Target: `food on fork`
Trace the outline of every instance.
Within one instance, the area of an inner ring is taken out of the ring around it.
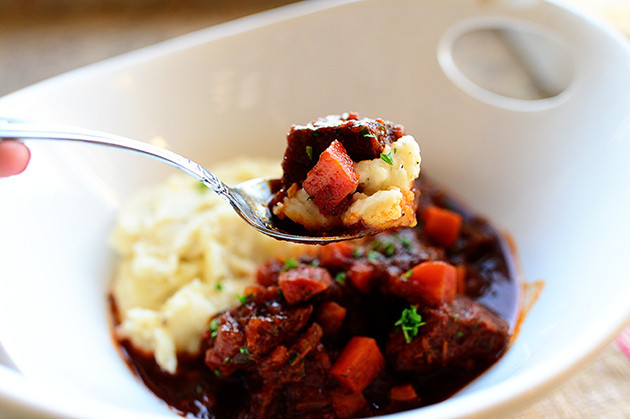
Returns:
[[[273,213],[281,219],[289,219],[310,231],[325,234],[337,231],[355,231],[374,233],[392,228],[415,226],[417,199],[413,186],[420,173],[420,148],[413,137],[405,134],[405,127],[380,119],[364,118],[353,112],[320,118],[305,125],[293,125],[287,136],[287,146],[282,164],[283,171],[282,188],[277,194],[272,204]]]

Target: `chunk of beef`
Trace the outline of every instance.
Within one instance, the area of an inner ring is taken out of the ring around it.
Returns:
[[[421,312],[425,325],[420,327],[418,335],[408,343],[399,329],[392,332],[389,337],[386,348],[386,358],[395,370],[419,373],[427,373],[450,367],[462,368],[466,370],[478,370],[492,364],[504,350],[508,342],[508,324],[501,318],[480,304],[465,296],[457,296],[451,304],[444,304],[436,308],[423,308]]]
[[[252,393],[249,411],[244,417],[296,417],[308,414],[318,417],[324,416],[332,410],[332,404],[326,382],[331,362],[321,342],[323,331],[317,323],[313,323],[305,332],[300,335],[288,346],[282,345],[278,346],[265,357],[258,362],[256,372],[260,383]]]
[[[301,306],[284,306],[279,303],[278,289],[274,287],[267,288],[256,288],[257,292],[253,293],[246,303],[222,314],[212,320],[209,330],[204,334],[203,339],[205,349],[205,365],[220,376],[228,376],[238,369],[247,369],[252,367],[251,361],[265,356],[279,345],[292,341],[295,337],[307,324],[313,309],[311,305]]]
[[[338,140],[343,146],[352,160],[357,161],[378,158],[385,146],[394,142],[405,134],[404,127],[381,119],[374,119],[362,118],[356,113],[347,113],[342,115],[336,115],[320,118],[305,125],[296,125],[292,126],[287,136],[287,146],[282,164],[283,174],[283,185],[286,190],[294,183],[301,184],[318,160],[318,156],[329,147],[333,141]]]

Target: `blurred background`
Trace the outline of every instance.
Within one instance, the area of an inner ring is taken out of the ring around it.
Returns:
[[[296,0],[0,0],[0,96],[45,79],[79,67],[200,29],[287,4],[296,2]]]
[[[0,97],[32,84],[74,69],[194,31],[297,1],[293,0],[0,0]],[[558,387],[544,399],[514,417],[521,418],[542,417],[549,418],[580,417],[630,417],[630,363],[616,344],[612,343],[606,350],[580,372]],[[630,0],[562,0],[611,23],[630,37]],[[526,0],[461,0],[483,2],[496,1],[509,2]]]

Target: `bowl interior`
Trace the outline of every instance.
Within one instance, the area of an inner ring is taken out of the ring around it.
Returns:
[[[545,280],[546,286],[510,351],[490,371],[447,402],[421,410],[428,415],[459,415],[512,408],[570,370],[608,342],[630,317],[628,265],[619,263],[628,248],[630,200],[627,185],[630,169],[625,161],[630,152],[630,55],[625,41],[602,26],[552,3],[373,0],[301,3],[200,32],[53,79],[0,100],[0,115],[74,124],[149,141],[159,137],[175,151],[206,165],[236,155],[281,156],[288,127],[320,116],[352,110],[402,123],[421,145],[424,170],[512,236],[518,248],[525,280]],[[0,341],[20,371],[38,385],[54,384],[53,390],[74,400],[65,412],[89,412],[95,404],[127,412],[170,413],[134,379],[114,348],[108,327],[107,289],[115,260],[107,241],[119,204],[138,188],[159,182],[174,169],[143,157],[89,146],[32,143],[32,163],[22,176],[0,180],[0,250]],[[572,62],[572,80],[559,95],[547,99],[522,101],[475,93],[452,77],[448,56],[449,43],[468,28],[515,27],[548,34],[563,44]]]

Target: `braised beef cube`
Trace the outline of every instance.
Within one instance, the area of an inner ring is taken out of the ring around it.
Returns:
[[[282,165],[283,171],[283,187],[288,188],[294,183],[300,184],[305,179],[307,174],[314,166],[318,160],[318,156],[335,140],[340,141],[353,161],[372,159],[379,157],[385,146],[391,144],[405,134],[404,127],[379,119],[362,118],[357,113],[347,113],[342,115],[334,115],[320,118],[305,125],[293,125],[287,135],[287,144]]]
[[[258,287],[256,292],[243,304],[218,316],[211,321],[209,329],[204,335],[203,342],[205,350],[205,365],[220,376],[228,376],[238,369],[246,369],[252,367],[251,362],[267,354],[275,348],[294,339],[307,324],[313,310],[311,305],[289,307],[282,305],[280,296],[277,287]]]
[[[227,360],[234,360],[240,349],[245,347],[245,340],[242,331],[242,327],[238,320],[238,316],[234,316],[231,312],[227,312],[212,320],[210,324],[209,330],[204,336],[204,342],[211,347],[205,353],[205,364],[218,375],[229,376],[238,368],[239,364],[235,362],[224,362]]]
[[[426,324],[419,327],[417,336],[407,342],[399,327],[391,333],[386,348],[386,358],[397,371],[410,371],[418,373],[427,373],[445,368],[454,367],[466,370],[476,370],[484,368],[492,364],[504,350],[508,342],[508,324],[501,318],[480,304],[465,296],[457,296],[451,304],[444,304],[436,308],[425,308],[421,309],[422,319]]]
[[[275,314],[264,314],[252,316],[248,321],[245,330],[246,341],[249,352],[256,355],[266,353],[282,342],[294,336],[301,329],[305,326],[312,312],[312,306],[307,306],[303,307],[298,307],[294,309],[288,308],[281,313]]]
[[[259,360],[257,367],[258,382],[251,396],[250,411],[247,413],[253,417],[301,417],[306,413],[316,417],[323,417],[332,407],[326,384],[330,367],[330,359],[321,343],[322,329],[317,323],[313,323],[307,330],[296,338],[290,346],[281,345],[276,347],[265,357]]]

